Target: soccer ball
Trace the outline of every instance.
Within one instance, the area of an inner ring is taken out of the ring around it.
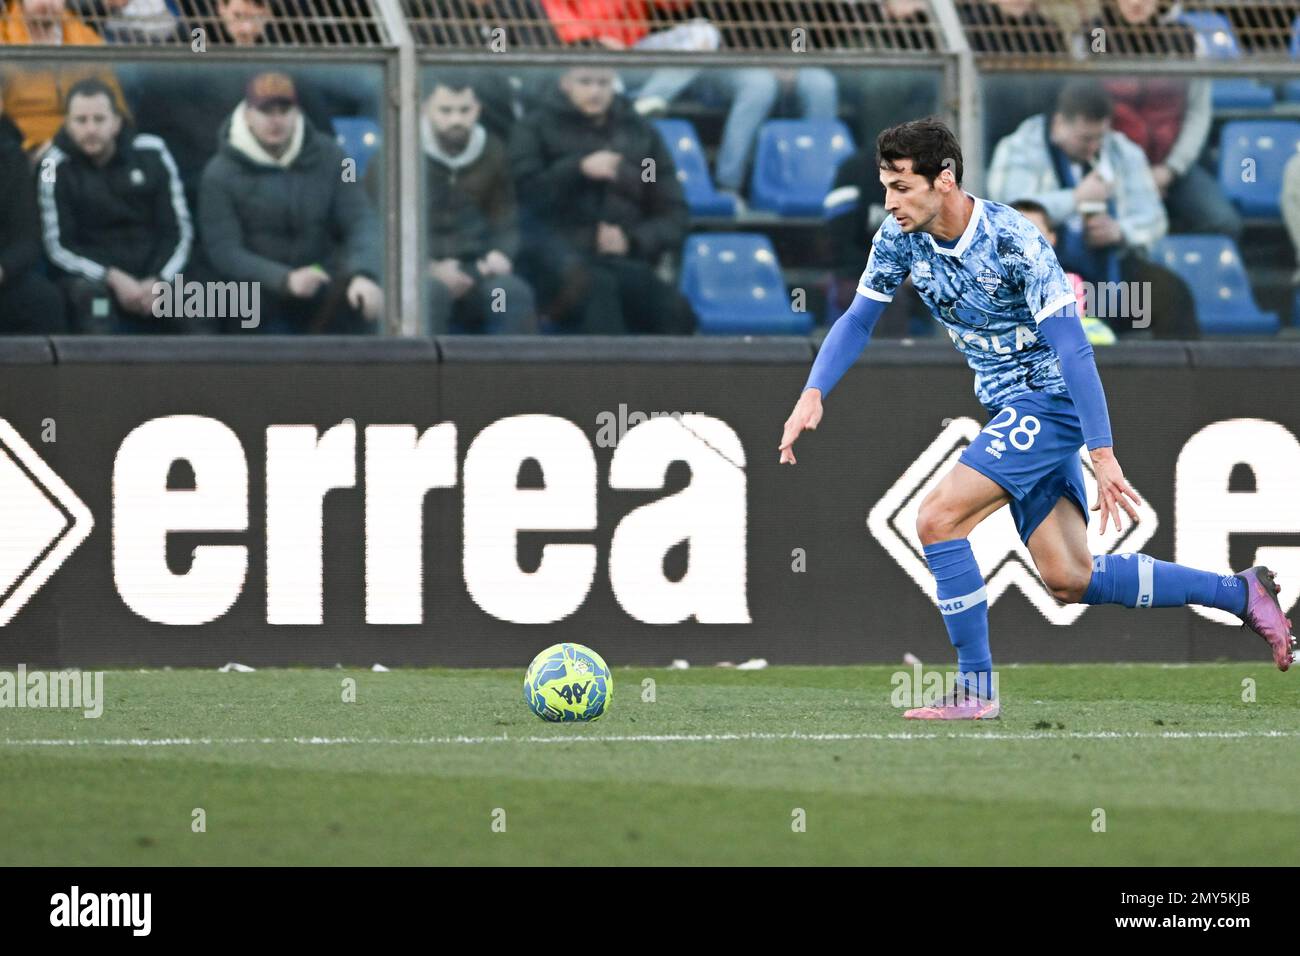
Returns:
[[[612,697],[613,689],[612,673],[601,657],[589,648],[578,644],[564,643],[551,646],[537,655],[528,668],[524,677],[523,696],[530,709],[543,720],[554,722],[591,721],[603,715]]]

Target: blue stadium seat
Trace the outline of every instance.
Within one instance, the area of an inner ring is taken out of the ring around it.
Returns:
[[[1200,329],[1207,334],[1271,335],[1277,332],[1280,321],[1275,313],[1261,311],[1255,302],[1246,271],[1236,244],[1230,238],[1219,235],[1175,235],[1161,240],[1153,251],[1154,259],[1174,271],[1188,284],[1196,304]]]
[[[1290,157],[1300,150],[1300,121],[1244,120],[1226,123],[1221,132],[1219,180],[1226,195],[1244,215],[1279,218],[1283,170]]]
[[[772,245],[765,235],[751,233],[695,233],[686,239],[681,276],[681,290],[691,303],[697,316],[699,332],[710,334],[779,334],[798,335],[807,334],[813,325],[811,312],[794,312]]]
[[[1285,83],[1283,87],[1283,99],[1289,102],[1300,102],[1300,80],[1292,80]]]
[[[1294,22],[1292,28],[1292,34],[1290,48],[1291,57],[1300,58],[1300,16],[1298,16]]]
[[[370,159],[379,150],[382,139],[380,126],[372,119],[365,117],[335,117],[331,120],[337,142],[347,156],[356,161],[358,179],[363,176]]]
[[[1273,89],[1252,78],[1221,78],[1212,81],[1212,106],[1214,110],[1227,109],[1265,109],[1274,105],[1276,97]]]
[[[821,216],[823,200],[833,184],[838,165],[856,149],[849,129],[839,120],[769,120],[760,128],[750,188],[750,203],[755,208],[790,216]]]
[[[1210,11],[1197,11],[1180,14],[1178,21],[1192,28],[1202,42],[1208,59],[1236,60],[1241,58],[1242,53],[1231,23],[1225,15]],[[1272,89],[1251,78],[1223,78],[1212,82],[1212,105],[1216,109],[1266,108],[1273,105],[1276,97]]]
[[[696,216],[734,216],[736,210],[734,197],[718,192],[710,176],[704,151],[692,122],[681,119],[658,119],[653,122],[671,155],[691,213]]]
[[[1240,59],[1241,53],[1231,22],[1224,14],[1211,11],[1183,12],[1176,20],[1194,30],[1203,44],[1205,56],[1210,59]]]

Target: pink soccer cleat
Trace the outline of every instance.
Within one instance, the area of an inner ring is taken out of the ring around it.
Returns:
[[[1291,666],[1296,641],[1291,632],[1291,622],[1285,615],[1276,596],[1281,587],[1276,583],[1274,574],[1266,566],[1256,566],[1234,575],[1242,580],[1247,586],[1247,604],[1242,616],[1243,624],[1265,639],[1271,647],[1276,665],[1283,672]]]
[[[998,700],[990,700],[971,695],[950,694],[946,699],[933,705],[906,710],[903,718],[910,719],[935,720],[981,720],[998,718],[1000,711],[1000,704]]]

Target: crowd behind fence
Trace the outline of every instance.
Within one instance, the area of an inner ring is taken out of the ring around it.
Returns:
[[[663,0],[186,0],[10,0],[0,26],[0,333],[812,334],[830,324],[851,298],[874,233],[887,214],[874,160],[874,136],[889,125],[936,113],[962,135],[971,191],[1017,207],[1040,227],[1073,277],[1095,344],[1142,338],[1295,335],[1300,322],[1300,4],[900,0],[788,3]],[[904,287],[876,334],[921,337],[937,331],[917,297]]]

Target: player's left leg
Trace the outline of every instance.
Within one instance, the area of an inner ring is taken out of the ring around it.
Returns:
[[[1291,665],[1294,643],[1289,624],[1276,598],[1277,587],[1268,568],[1256,567],[1235,575],[1224,575],[1163,561],[1138,553],[1091,555],[1088,547],[1086,525],[1078,503],[1068,494],[1061,496],[1026,542],[1044,583],[1062,603],[1117,604],[1132,608],[1170,607],[1196,604],[1222,609],[1242,617],[1245,624],[1270,643],[1276,665],[1284,671]]]

